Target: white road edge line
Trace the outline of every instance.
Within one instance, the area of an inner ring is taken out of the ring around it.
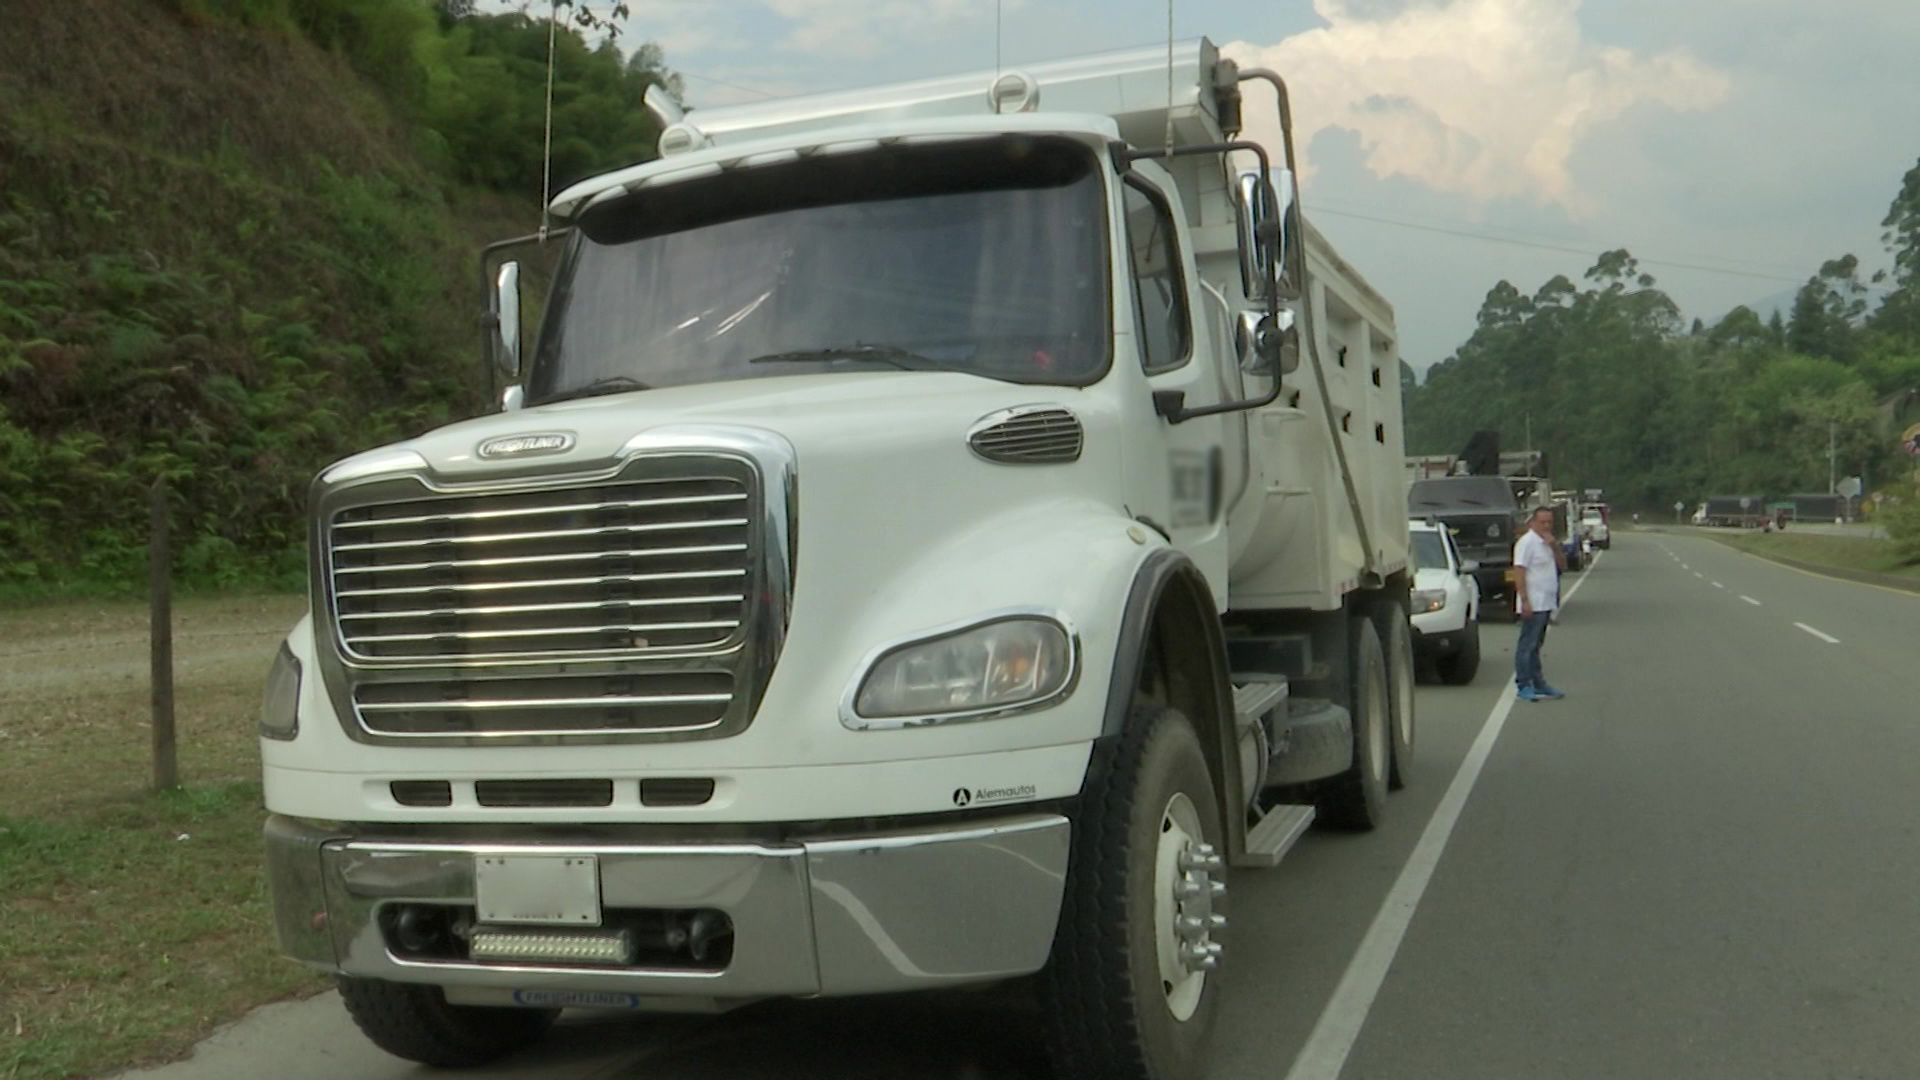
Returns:
[[[1287,1080],[1337,1080],[1364,1024],[1466,802],[1516,702],[1516,687],[1509,682],[1478,734],[1287,1075]],[[1583,575],[1560,600],[1563,609],[1590,577]],[[1602,556],[1596,553],[1591,565],[1596,567]]]
[[[1762,602],[1754,598],[1742,594],[1740,598],[1751,605],[1756,606],[1762,606]]]
[[[1794,625],[1809,634],[1819,639],[1831,644],[1841,644],[1840,640],[1827,634],[1804,623],[1799,622],[1795,622]]]

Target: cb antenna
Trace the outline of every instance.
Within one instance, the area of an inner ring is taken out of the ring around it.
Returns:
[[[549,232],[551,193],[553,112],[555,54],[557,31],[557,10],[560,0],[550,0],[549,35],[547,58],[543,159],[543,182],[538,237],[543,244],[546,240]]]
[[[1174,147],[1174,45],[1175,23],[1175,0],[1167,0],[1167,103],[1165,133],[1165,149],[1170,157]]]
[[[1002,65],[1002,14],[1003,0],[995,0],[995,79],[996,83],[1001,73]]]

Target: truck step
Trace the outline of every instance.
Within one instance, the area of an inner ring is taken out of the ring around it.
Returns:
[[[1315,808],[1310,805],[1283,804],[1271,808],[1247,834],[1245,851],[1233,864],[1237,866],[1268,868],[1275,867],[1315,819]]]
[[[1284,680],[1253,681],[1234,687],[1234,706],[1239,726],[1243,728],[1258,722],[1268,712],[1286,702],[1289,694],[1289,684]]]

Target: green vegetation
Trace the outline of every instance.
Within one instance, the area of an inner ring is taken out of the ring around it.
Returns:
[[[1457,453],[1477,429],[1501,428],[1505,447],[1518,447],[1530,418],[1533,444],[1548,451],[1553,477],[1560,486],[1604,488],[1615,505],[1668,513],[1675,500],[1691,506],[1709,494],[1821,492],[1827,490],[1829,431],[1841,476],[1864,472],[1870,486],[1907,502],[1889,511],[1889,532],[1904,539],[1904,559],[1920,562],[1920,519],[1912,483],[1913,464],[1894,449],[1899,429],[1920,416],[1901,413],[1920,393],[1920,168],[1918,163],[1907,175],[1883,222],[1895,269],[1883,279],[1890,290],[1874,305],[1855,256],[1827,261],[1797,294],[1789,319],[1737,307],[1712,326],[1683,324],[1677,307],[1624,249],[1603,254],[1579,284],[1558,276],[1530,295],[1502,280],[1487,294],[1474,335],[1406,396],[1410,453]]]
[[[0,752],[7,764],[0,814],[0,1078],[54,1080],[173,1055],[256,1004],[323,984],[277,954],[262,881],[256,718],[262,676],[277,640],[302,609],[298,596],[246,597],[245,588],[297,589],[304,576],[304,492],[318,468],[341,455],[485,410],[492,389],[476,350],[477,254],[487,241],[533,231],[539,222],[549,26],[523,15],[478,16],[457,0],[74,0],[9,6],[0,52]],[[655,131],[639,100],[651,84],[676,85],[646,46],[630,60],[578,32],[615,30],[581,7],[555,37],[553,184],[650,156]],[[176,682],[182,791],[148,793],[145,608],[110,599],[144,585],[148,489],[159,478],[172,489],[176,562],[182,586],[225,591],[176,608]]]
[[[1876,516],[1876,520],[1886,531],[1893,546],[1896,560],[1910,566],[1920,566],[1920,497],[1894,505]]]
[[[260,1003],[321,988],[325,982],[279,955],[271,930],[261,859],[259,764],[254,733],[261,678],[279,635],[297,618],[304,604],[296,597],[189,599],[177,609],[177,727],[183,790],[149,793],[145,611],[138,603],[89,603],[0,613],[0,754],[5,755],[7,783],[0,793],[0,1034],[0,1076],[12,1080],[58,1080],[184,1053],[198,1037]]]
[[[177,562],[187,587],[296,586],[302,575],[304,490],[327,460],[485,410],[490,388],[475,347],[476,255],[482,244],[538,224],[548,25],[523,15],[477,16],[446,0],[78,0],[64,5],[15,5],[0,51],[0,447],[0,595],[134,590],[144,577],[147,488],[160,477],[173,489]],[[554,39],[554,183],[649,156],[656,129],[639,101],[650,85],[676,86],[651,46],[626,59],[608,43],[593,49],[571,26]]]
[[[1807,566],[1888,578],[1920,586],[1920,565],[1911,565],[1891,540],[1874,537],[1818,535],[1795,531],[1790,528],[1784,532],[1764,533],[1753,530],[1729,531],[1712,529],[1706,535],[1743,551]]]

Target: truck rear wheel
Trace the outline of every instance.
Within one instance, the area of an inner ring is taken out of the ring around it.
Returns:
[[[1328,781],[1316,807],[1321,818],[1334,827],[1362,831],[1375,829],[1383,820],[1391,765],[1392,721],[1387,667],[1380,639],[1370,618],[1354,617],[1350,626],[1347,705],[1353,720],[1353,760],[1347,771]]]
[[[1056,1080],[1179,1080],[1201,1075],[1221,989],[1215,970],[1223,953],[1224,835],[1214,783],[1192,723],[1177,710],[1136,704],[1124,734],[1097,745],[1073,827],[1072,854],[1052,956],[1042,979],[1048,1048]]]
[[[360,1030],[376,1045],[390,1054],[434,1067],[457,1068],[484,1065],[541,1040],[558,1015],[556,1011],[499,1007],[463,1006],[448,1003],[440,987],[342,976],[337,980],[343,1002]]]
[[[1387,663],[1391,727],[1390,790],[1405,788],[1414,758],[1415,732],[1415,660],[1407,607],[1397,598],[1392,598],[1377,607],[1379,629]]]

